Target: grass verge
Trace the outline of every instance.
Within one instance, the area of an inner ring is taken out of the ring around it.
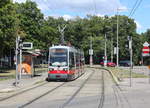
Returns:
[[[15,78],[16,76],[15,72],[17,71],[14,69],[0,69],[0,81],[11,79]],[[35,68],[35,74],[39,74],[43,72],[46,72],[47,70],[47,68],[43,68],[39,67],[41,68]]]
[[[130,76],[130,69],[126,70],[124,69],[116,68],[108,67],[108,69],[112,71],[115,76],[119,79],[125,78],[129,78]],[[149,77],[143,74],[135,73],[131,71],[132,73],[132,78],[147,78]]]
[[[15,70],[13,69],[0,69],[0,81],[10,79],[15,78]]]

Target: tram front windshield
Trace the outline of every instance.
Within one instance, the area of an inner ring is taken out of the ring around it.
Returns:
[[[68,65],[67,62],[67,50],[65,49],[51,49],[50,52],[50,66],[67,66]]]

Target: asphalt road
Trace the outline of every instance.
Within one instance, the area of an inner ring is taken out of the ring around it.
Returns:
[[[0,108],[52,108],[141,108],[141,107],[145,108],[149,108],[150,103],[146,102],[150,99],[149,94],[149,90],[147,90],[145,85],[145,89],[142,89],[142,86],[140,89],[135,86],[133,86],[137,88],[132,88],[122,82],[120,86],[116,86],[116,85],[112,79],[112,78],[108,71],[100,69],[89,68],[85,69],[85,74],[83,75],[79,78],[73,81],[67,82],[49,82],[39,87],[16,96],[3,101],[0,101]],[[143,90],[144,91],[146,90],[146,92],[142,93],[139,92]],[[147,101],[143,101],[146,96]],[[143,106],[145,102],[146,106]]]

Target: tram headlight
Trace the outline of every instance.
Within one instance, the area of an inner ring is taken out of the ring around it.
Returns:
[[[63,68],[64,71],[67,71],[69,69],[67,68]]]
[[[53,71],[54,69],[53,68],[49,68],[49,71]]]

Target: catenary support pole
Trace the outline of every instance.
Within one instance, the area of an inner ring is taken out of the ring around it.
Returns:
[[[16,66],[16,73],[15,71],[16,77],[14,85],[17,86],[18,82],[18,37],[16,37],[16,50],[15,51],[16,55],[15,53]]]

